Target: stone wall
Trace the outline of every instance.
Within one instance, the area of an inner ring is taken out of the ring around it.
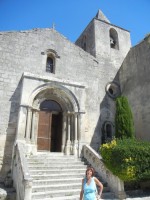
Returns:
[[[36,75],[47,76],[51,79],[55,78],[59,79],[59,82],[67,81],[68,83],[75,82],[85,86],[85,95],[83,104],[85,109],[84,119],[82,122],[82,134],[81,139],[83,144],[91,144],[96,149],[98,148],[101,142],[101,129],[102,123],[106,118],[109,120],[113,120],[114,108],[114,102],[106,94],[105,87],[108,82],[113,81],[117,71],[116,65],[114,64],[117,60],[112,62],[112,60],[104,57],[101,59],[94,57],[66,39],[66,38],[53,29],[34,29],[29,31],[7,32],[0,32],[0,91],[1,97],[0,102],[0,140],[4,142],[0,146],[0,153],[2,157],[3,154],[11,156],[13,144],[15,139],[20,101],[21,91],[22,90],[21,79],[23,72],[30,72]],[[46,54],[47,50],[52,50],[56,52],[58,56],[56,57],[55,66],[55,73],[50,73],[46,72],[46,64],[47,56]],[[80,95],[78,91],[76,89],[75,93]],[[109,111],[105,113],[105,107]],[[89,29],[92,31],[93,24]],[[4,136],[6,140],[3,140]]]
[[[149,102],[150,96],[150,76],[149,78],[150,72],[150,36],[148,36],[140,43],[131,49],[123,63],[123,64],[119,72],[119,77],[121,86],[122,94],[128,97],[129,103],[130,103],[134,118],[135,130],[136,136],[137,138],[150,141],[150,106]]]

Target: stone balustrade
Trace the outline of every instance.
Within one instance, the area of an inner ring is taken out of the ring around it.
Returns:
[[[32,190],[32,179],[29,173],[29,169],[28,169],[25,151],[25,145],[22,143],[18,141],[15,146],[14,151],[12,171],[13,175],[14,186],[16,189],[17,195],[17,199],[15,200],[31,200]]]
[[[121,180],[116,176],[111,173],[112,172],[108,170],[104,164],[104,163],[101,156],[93,149],[88,145],[84,145],[83,148],[83,156],[92,166],[95,170],[102,178],[104,180],[108,183],[108,187],[109,186],[111,191],[114,193],[117,198],[121,199],[125,199],[126,195],[124,191],[124,182]]]

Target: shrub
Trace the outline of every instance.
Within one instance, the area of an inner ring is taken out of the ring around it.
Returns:
[[[116,132],[115,136],[116,138],[129,137],[133,138],[134,136],[134,126],[132,113],[127,99],[125,96],[121,96],[116,99],[116,111],[115,122]]]
[[[113,174],[117,176],[122,180],[127,182],[145,180],[150,180],[150,143],[148,142],[137,141],[137,140],[129,138],[125,138],[123,139],[118,139],[114,140],[110,143],[104,144],[100,147],[100,152],[103,158],[104,162],[106,166]]]

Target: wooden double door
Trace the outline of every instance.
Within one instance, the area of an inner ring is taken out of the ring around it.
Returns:
[[[37,138],[37,147],[38,151],[44,151],[57,152],[61,152],[62,136],[62,113],[60,112],[54,112],[44,111],[40,111],[39,114],[38,135]]]

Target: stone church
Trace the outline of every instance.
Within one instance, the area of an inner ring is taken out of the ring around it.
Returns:
[[[150,106],[149,102],[150,96],[150,37],[148,36],[139,44],[131,48],[130,32],[122,28],[111,23],[100,10],[87,26],[76,41],[75,43],[70,42],[68,39],[55,30],[50,28],[38,29],[23,31],[0,32],[0,117],[0,177],[0,181],[3,181],[7,173],[10,171],[13,158],[15,145],[19,142],[23,143],[26,149],[26,154],[35,154],[42,151],[47,152],[62,152],[67,155],[73,155],[80,156],[83,145],[88,144],[97,151],[102,142],[106,140],[111,140],[115,133],[115,98],[122,94],[127,96],[132,109],[137,137],[144,140],[150,140]]]

